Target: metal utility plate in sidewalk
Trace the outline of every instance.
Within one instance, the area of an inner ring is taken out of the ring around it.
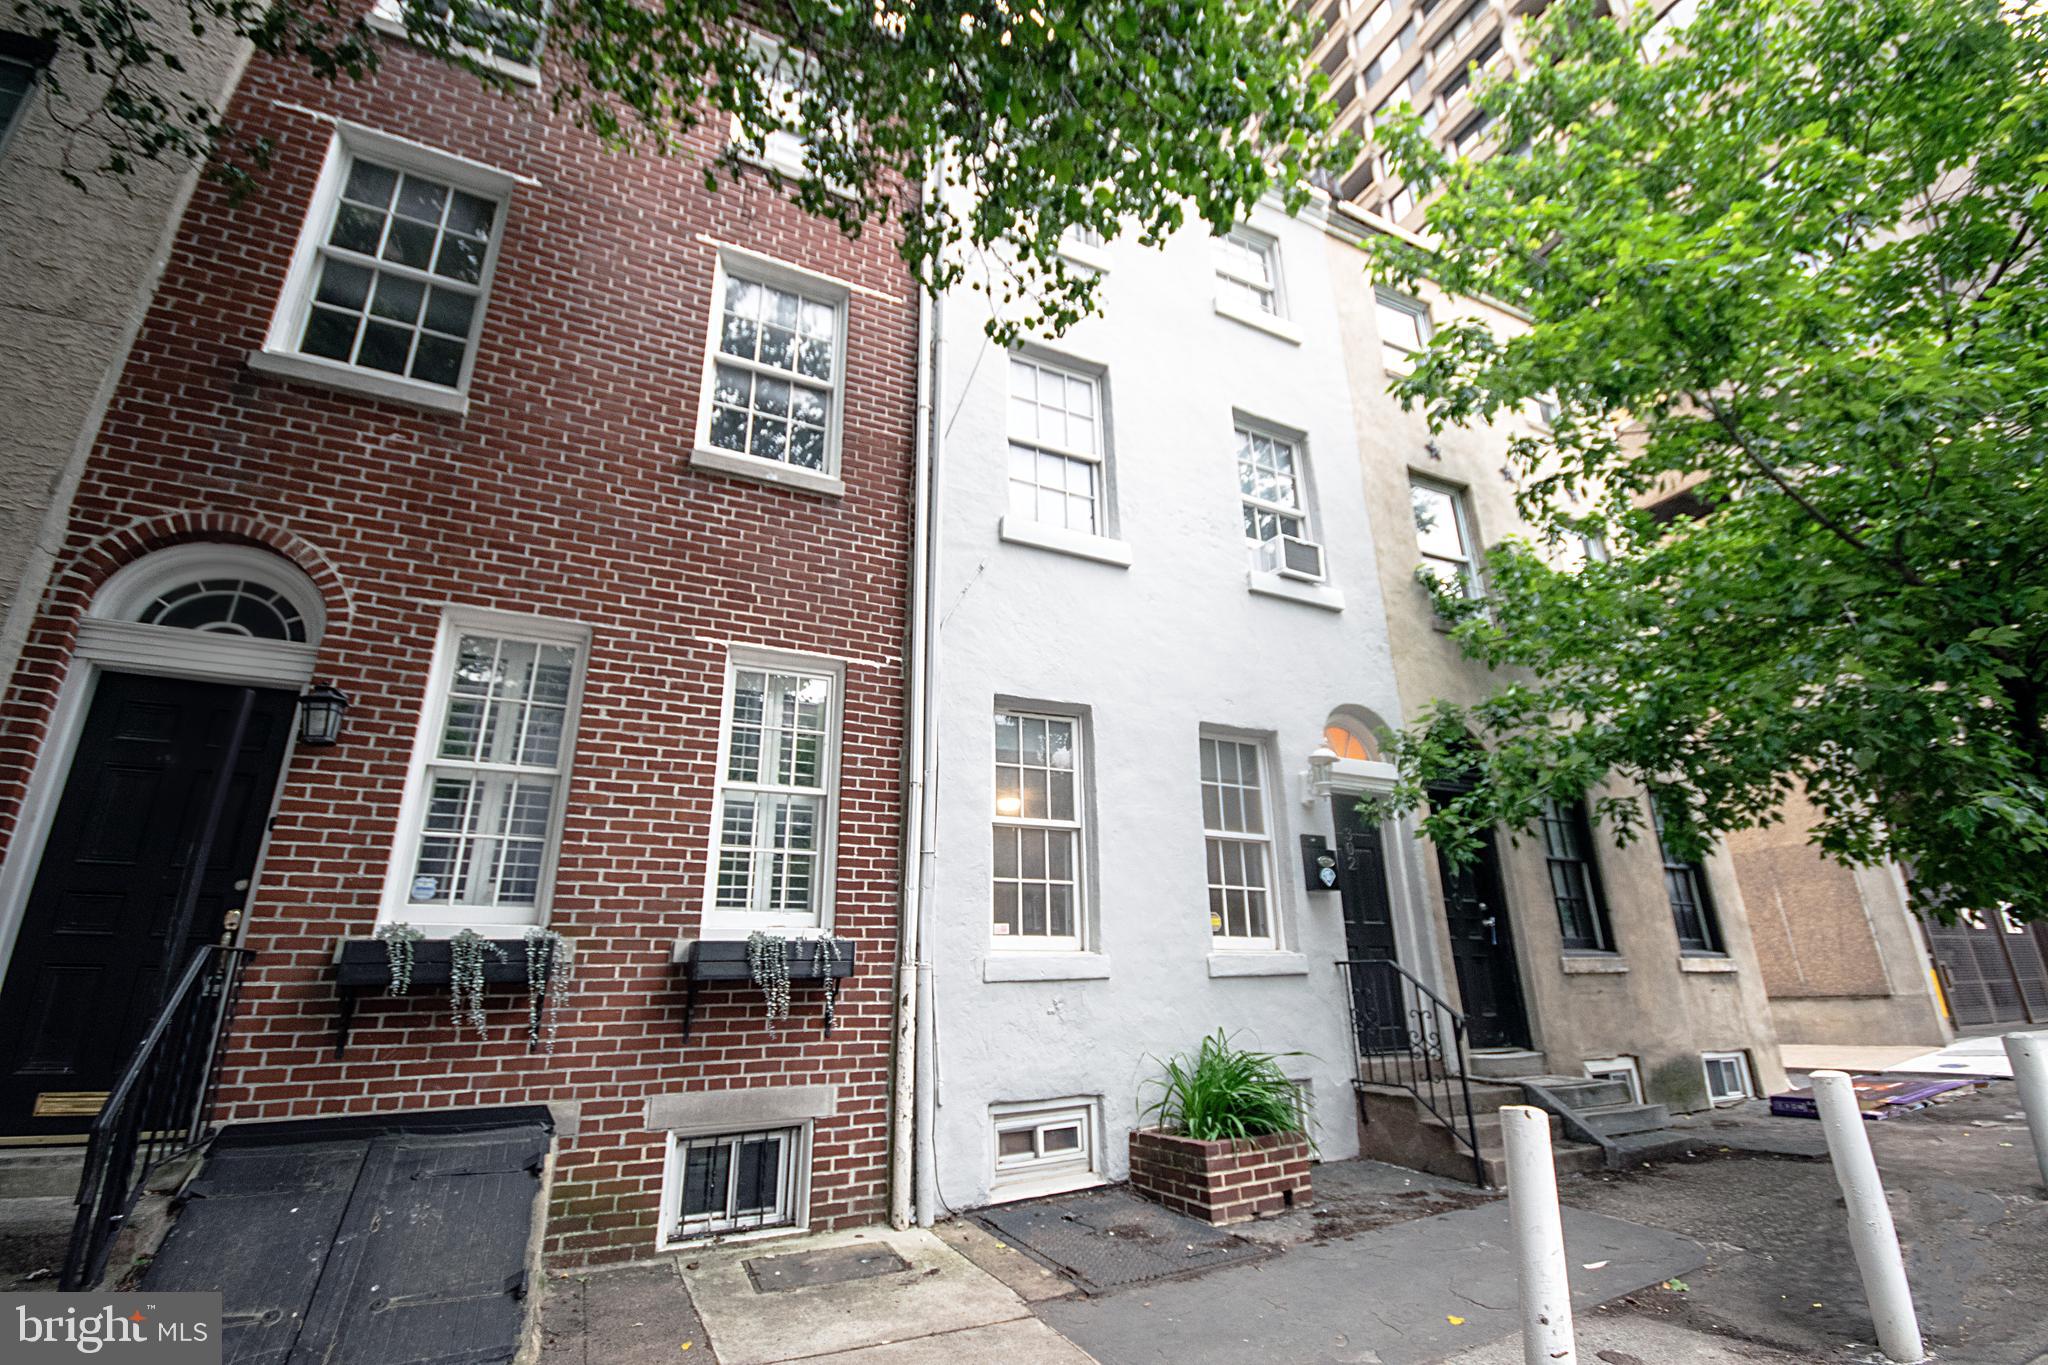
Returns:
[[[861,1245],[838,1247],[750,1259],[743,1262],[753,1285],[758,1292],[781,1292],[822,1285],[833,1285],[911,1271],[909,1263],[889,1247]]]
[[[528,1260],[553,1124],[544,1107],[234,1126],[223,1131],[141,1286],[146,1291],[220,1291],[224,1365],[484,1365],[513,1360],[525,1325]]]
[[[977,1216],[991,1231],[1075,1281],[1086,1293],[1097,1294],[1130,1285],[1175,1277],[1265,1257],[1271,1249],[1149,1202],[1120,1187],[1041,1199],[986,1210]]]

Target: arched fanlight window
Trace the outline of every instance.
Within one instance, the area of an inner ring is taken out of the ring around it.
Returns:
[[[260,582],[242,578],[208,578],[184,582],[160,594],[144,606],[136,619],[142,623],[262,639],[304,643],[308,637],[306,622],[299,608],[283,593]]]
[[[1345,706],[1337,709],[1329,716],[1324,733],[1324,743],[1339,760],[1377,761],[1382,757],[1376,736],[1380,723],[1376,717],[1360,708]]]
[[[1325,743],[1339,760],[1372,760],[1375,756],[1368,743],[1345,725],[1333,723],[1326,727],[1324,734]]]

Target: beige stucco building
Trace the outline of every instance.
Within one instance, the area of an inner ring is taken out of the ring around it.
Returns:
[[[184,161],[143,162],[125,179],[95,174],[105,150],[95,135],[94,111],[105,84],[87,73],[76,56],[0,32],[0,204],[0,259],[8,263],[9,286],[0,300],[0,411],[8,415],[0,473],[0,683],[10,676],[41,593],[80,471],[149,303],[198,175],[198,166]],[[219,105],[231,91],[247,58],[247,47],[220,28],[196,39],[182,5],[156,4],[162,20],[157,38],[186,68],[173,87],[201,93]],[[65,180],[65,169],[79,173],[84,189]]]
[[[1559,808],[1541,829],[1496,832],[1491,858],[1498,871],[1451,871],[1436,857],[1426,857],[1439,954],[1480,1049],[1537,1052],[1523,1067],[1554,1075],[1631,1074],[1643,1099],[1688,1111],[1736,1092],[1764,1095],[1784,1086],[1770,997],[1740,883],[1727,850],[1717,851],[1703,866],[1667,862],[1654,836],[1620,848],[1583,813]],[[1341,209],[1332,214],[1328,244],[1401,711],[1412,717],[1434,700],[1477,702],[1497,684],[1484,666],[1462,655],[1415,576],[1418,565],[1484,574],[1484,547],[1527,527],[1517,515],[1503,429],[1464,429],[1432,436],[1420,412],[1407,412],[1386,389],[1389,371],[1443,319],[1479,314],[1503,330],[1521,325],[1505,310],[1435,292],[1407,300],[1377,289],[1366,279],[1357,242],[1382,226]]]

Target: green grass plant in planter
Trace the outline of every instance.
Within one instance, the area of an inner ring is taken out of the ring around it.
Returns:
[[[1235,1049],[1220,1028],[1193,1052],[1165,1060],[1162,1077],[1149,1083],[1161,1092],[1153,1103],[1142,1107],[1142,1113],[1164,1131],[1200,1141],[1241,1140],[1277,1134],[1307,1134],[1307,1117],[1301,1092],[1280,1066],[1282,1058],[1307,1055],[1299,1052],[1277,1054]]]

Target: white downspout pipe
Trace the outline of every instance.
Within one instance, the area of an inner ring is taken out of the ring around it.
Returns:
[[[919,1045],[922,968],[921,939],[927,793],[930,768],[929,678],[935,641],[931,627],[938,539],[935,521],[936,387],[938,348],[936,300],[920,281],[914,451],[914,513],[907,671],[905,836],[899,923],[899,959],[896,976],[896,1032],[891,1102],[890,1225],[900,1230],[912,1225],[914,1157],[918,1137],[917,1082],[925,1062]],[[924,193],[936,192],[935,178],[928,178]]]
[[[920,949],[917,963],[922,994],[915,1022],[915,1130],[923,1157],[914,1162],[916,1223],[930,1227],[937,1202],[935,1108],[940,1099],[937,1018],[933,969],[924,936],[929,927],[933,874],[939,851],[937,824],[940,770],[938,699],[942,679],[941,602],[944,490],[942,456],[945,432],[939,409],[943,393],[945,338],[943,300],[932,299],[929,362],[932,414],[928,441],[929,499],[923,659],[924,674],[921,693],[923,732],[913,912]]]

